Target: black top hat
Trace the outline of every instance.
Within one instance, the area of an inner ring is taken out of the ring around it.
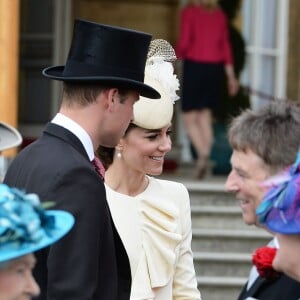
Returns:
[[[43,75],[52,79],[60,80],[68,82],[100,82],[109,85],[113,85],[139,91],[142,96],[150,98],[160,98],[160,94],[154,89],[144,83],[144,72],[148,49],[151,39],[151,35],[141,32],[119,27],[100,24],[83,20],[75,20],[73,36],[71,46],[65,66],[55,66],[49,67],[43,70]]]

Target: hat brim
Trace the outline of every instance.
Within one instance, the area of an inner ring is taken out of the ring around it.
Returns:
[[[120,77],[106,76],[63,76],[64,66],[55,66],[46,68],[42,71],[43,75],[51,79],[63,81],[68,82],[100,82],[105,84],[109,86],[114,85],[120,88],[132,89],[140,92],[140,95],[151,99],[160,99],[160,93],[150,86],[141,82],[125,78]]]
[[[22,142],[22,137],[18,130],[11,126],[3,122],[0,122],[0,151],[6,150],[20,145]]]
[[[68,233],[74,224],[75,221],[73,216],[70,213],[63,211],[50,210],[45,212],[46,214],[55,218],[55,229],[51,230],[51,233],[44,235],[38,242],[34,242],[30,243],[28,242],[17,245],[7,244],[6,243],[3,247],[0,243],[0,262],[2,262],[17,258],[34,252],[41,249],[46,247],[54,243]]]
[[[298,223],[293,220],[291,220],[285,223],[283,221],[279,220],[267,220],[266,222],[266,226],[273,232],[283,234],[291,235],[296,234],[300,234],[300,225],[298,221]]]

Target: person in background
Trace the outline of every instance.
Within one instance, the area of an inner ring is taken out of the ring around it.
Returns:
[[[229,95],[234,96],[238,92],[239,84],[234,73],[232,53],[228,31],[228,23],[226,15],[220,8],[217,0],[197,0],[186,6],[181,10],[180,19],[179,35],[176,48],[176,53],[179,59],[183,60],[182,85],[182,99],[181,106],[183,114],[183,121],[188,135],[195,150],[197,155],[196,173],[197,178],[203,178],[208,170],[209,164],[209,160],[213,139],[213,131],[212,127],[213,115],[221,100],[222,88],[223,68],[227,77]]]
[[[22,137],[19,131],[10,125],[4,122],[0,122],[0,155],[2,151],[15,147],[19,146],[22,142]]]
[[[157,104],[142,96],[134,106],[134,117],[125,134],[114,149],[99,148],[98,154],[108,167],[105,176],[105,182],[107,193],[107,198],[114,222],[123,242],[129,257],[132,275],[132,289],[130,299],[153,299],[160,300],[183,299],[201,299],[197,286],[191,247],[192,232],[191,227],[191,215],[188,191],[182,184],[152,177],[162,173],[165,154],[171,150],[171,131],[174,101],[179,97],[175,94],[180,86],[173,69],[172,63],[176,58],[174,50],[168,42],[161,39],[151,41],[145,72],[145,82],[160,92],[161,98]]]
[[[299,150],[295,163],[284,170],[277,175],[264,182],[264,185],[269,188],[257,210],[260,223],[274,233],[275,233],[278,240],[279,246],[273,261],[273,268],[278,271],[282,272],[300,282],[300,260],[299,256],[300,250],[300,152]]]
[[[19,131],[10,125],[4,122],[0,122],[0,184],[3,180],[7,169],[8,164],[8,160],[6,160],[6,158],[2,156],[2,151],[19,146],[22,142],[23,140],[21,135]]]
[[[73,37],[66,65],[49,67],[43,70],[43,75],[51,79],[63,81],[63,94],[59,113],[47,124],[41,137],[35,142],[24,148],[11,163],[4,180],[6,184],[36,193],[43,199],[55,199],[55,207],[71,212],[75,216],[76,222],[74,227],[67,238],[51,246],[49,250],[42,250],[37,253],[37,263],[34,274],[41,288],[40,299],[57,300],[105,300],[129,299],[131,284],[131,276],[128,258],[120,238],[111,219],[101,172],[94,159],[94,152],[101,145],[112,147],[116,145],[124,133],[133,116],[133,105],[138,99],[140,94],[152,98],[159,98],[159,92],[144,83],[144,71],[151,35],[129,29],[91,22],[84,20],[75,20]]]
[[[244,222],[248,225],[260,226],[256,213],[256,209],[261,202],[266,190],[261,183],[265,180],[293,162],[297,154],[300,137],[300,108],[296,103],[288,102],[272,102],[256,111],[249,109],[243,111],[240,115],[233,119],[228,132],[229,142],[233,150],[231,158],[232,170],[228,176],[225,187],[230,192],[235,193],[242,211],[242,217]],[[259,275],[255,266],[253,266],[250,272],[249,278],[237,300],[247,299],[247,297],[263,300],[279,300],[286,299],[297,300],[300,296],[300,284],[287,276],[283,275],[273,279],[267,279],[263,278]],[[272,248],[277,246],[276,240],[273,239],[269,244]]]
[[[4,184],[0,184],[0,300],[19,300],[30,299],[40,294],[40,288],[31,274],[36,262],[34,252],[52,244],[67,234],[74,224],[74,217],[69,213],[57,210],[45,210],[40,204],[39,197],[35,194],[28,194],[15,188],[10,188]]]

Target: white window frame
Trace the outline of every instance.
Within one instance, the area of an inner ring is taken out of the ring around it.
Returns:
[[[269,17],[266,4],[266,0],[244,0],[242,4],[242,19],[246,22],[243,22],[243,33],[246,38],[246,44],[247,64],[241,76],[241,81],[243,85],[249,87],[250,97],[250,103],[254,109],[259,107],[267,99],[283,100],[286,99],[287,65],[288,39],[289,0],[279,0],[272,2],[275,6],[277,24],[277,30],[274,28],[263,28],[263,19]],[[274,62],[273,68],[274,72],[273,78],[266,78],[264,75],[263,58],[272,58]],[[263,46],[263,30],[267,30],[270,34],[274,35],[274,48],[267,48]],[[260,82],[271,80],[272,91],[265,92],[260,90]],[[248,64],[251,60],[251,65]]]

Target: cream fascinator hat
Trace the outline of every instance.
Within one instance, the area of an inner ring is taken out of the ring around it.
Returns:
[[[166,41],[162,39],[156,39],[151,42],[148,53],[145,70],[145,76],[144,83],[152,87],[160,93],[161,98],[154,101],[148,98],[142,97],[134,104],[134,111],[133,113],[134,117],[132,123],[140,127],[147,129],[159,129],[164,127],[170,123],[172,119],[174,102],[179,99],[176,92],[179,88],[179,81],[177,77],[174,73],[174,68],[172,63],[176,60],[175,52],[171,45]]]

